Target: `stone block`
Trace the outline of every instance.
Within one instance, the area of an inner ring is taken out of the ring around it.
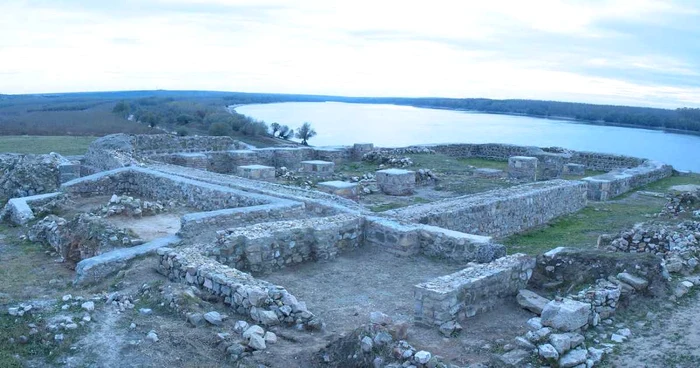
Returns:
[[[173,163],[177,165],[199,169],[203,170],[207,170],[209,164],[209,160],[206,154],[202,153],[176,153],[173,158]]]
[[[584,175],[585,173],[585,165],[572,163],[571,163],[564,165],[564,174],[571,175]]]
[[[541,314],[544,307],[550,300],[543,297],[531,291],[523,289],[519,291],[517,297],[516,295],[516,300],[521,307],[539,315]]]
[[[308,161],[301,161],[302,168],[302,172],[321,176],[329,175],[333,174],[335,165],[333,162],[318,160],[312,160]]]
[[[371,143],[355,143],[353,146],[352,151],[353,159],[357,160],[361,160],[364,154],[371,152],[374,149],[374,145]]]
[[[326,182],[321,182],[317,184],[317,187],[320,191],[337,195],[347,198],[352,199],[358,199],[358,185],[355,183],[346,182],[342,181],[328,181]]]
[[[534,155],[538,160],[537,165],[537,180],[550,180],[560,178],[563,172],[566,158],[563,154],[545,152]]]
[[[591,304],[580,302],[566,298],[560,301],[554,300],[546,304],[543,309],[541,317],[543,325],[555,328],[562,331],[575,331],[586,325],[588,322],[591,311]]]
[[[257,180],[275,180],[275,168],[270,166],[258,165],[245,165],[237,167],[237,175],[245,178]]]
[[[376,174],[377,185],[383,193],[390,195],[401,196],[412,194],[415,188],[416,182],[416,177],[414,171],[399,169],[386,169],[377,171]]]
[[[528,181],[528,182],[537,180],[538,159],[534,157],[520,156],[514,156],[509,158],[508,163],[508,174],[509,178],[519,180]]]
[[[473,175],[476,177],[485,178],[500,178],[504,176],[504,172],[503,170],[487,168],[478,168],[473,171]]]

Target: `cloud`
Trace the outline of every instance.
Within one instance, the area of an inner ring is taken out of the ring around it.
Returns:
[[[438,0],[423,2],[355,0],[342,1],[164,0],[126,1],[121,2],[55,1],[13,1],[0,3],[0,71],[0,93],[11,93],[164,88],[169,89],[197,89],[380,96],[429,96],[551,99],[661,106],[700,106],[699,78],[700,50],[693,40],[700,36],[700,27],[694,21],[700,7],[691,3],[647,0],[571,1],[556,0],[465,2]]]

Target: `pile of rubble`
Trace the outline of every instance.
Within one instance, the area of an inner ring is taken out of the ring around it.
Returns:
[[[515,338],[514,343],[509,345],[509,351],[500,358],[505,364],[517,366],[534,354],[545,364],[560,367],[576,367],[580,366],[592,367],[601,362],[604,354],[612,352],[614,345],[609,343],[602,343],[600,339],[586,340],[584,333],[591,328],[595,328],[605,335],[604,328],[598,325],[611,325],[613,316],[622,296],[645,291],[649,284],[647,280],[629,273],[623,272],[614,277],[599,280],[593,285],[565,298],[558,297],[551,301],[531,291],[521,289],[516,299],[522,307],[538,315],[528,321],[529,332],[525,335]],[[618,343],[625,341],[631,334],[630,330],[621,327],[618,331],[611,334],[609,339]]]
[[[692,272],[697,267],[699,262],[697,256],[700,249],[700,221],[688,220],[676,225],[650,222],[639,224],[632,229],[621,233],[616,237],[604,234],[598,238],[598,247],[611,251],[638,253],[648,252],[665,257],[667,270],[671,272],[679,272],[683,271]]]
[[[438,177],[431,170],[427,169],[420,169],[416,171],[416,183],[420,185],[424,185],[433,184],[439,181]]]
[[[174,201],[164,204],[158,201],[153,202],[124,195],[120,196],[114,194],[107,205],[104,206],[97,212],[104,217],[116,216],[120,215],[123,216],[132,217],[153,216],[166,211],[166,209],[177,206]]]
[[[700,217],[700,190],[679,192],[671,194],[668,201],[661,212],[661,216],[677,217],[678,216],[685,213],[692,212],[694,217]]]
[[[380,165],[380,167],[392,167],[403,168],[411,166],[415,163],[408,157],[403,157],[397,156],[386,151],[380,150],[376,150],[367,153],[363,155],[362,160],[368,162]]]
[[[395,323],[390,316],[379,312],[372,312],[370,316],[370,323],[361,327],[348,336],[339,339],[331,343],[319,353],[324,366],[333,367],[374,367],[397,368],[405,367],[424,368],[444,368],[451,367],[439,357],[427,351],[416,349],[405,340],[408,332],[408,324],[404,322]]]

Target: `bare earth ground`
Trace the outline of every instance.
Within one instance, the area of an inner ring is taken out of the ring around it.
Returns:
[[[283,286],[294,295],[307,303],[308,308],[326,321],[326,331],[336,334],[347,333],[368,322],[369,314],[373,311],[380,311],[389,315],[395,320],[413,321],[413,285],[462,269],[463,265],[448,264],[422,257],[398,257],[373,247],[366,247],[349,254],[344,254],[335,260],[322,263],[308,263],[260,277],[266,280]],[[413,326],[409,328],[408,341],[419,349],[424,349],[444,357],[457,364],[489,361],[491,352],[498,346],[485,346],[488,342],[498,338],[509,340],[525,332],[526,320],[533,316],[512,302],[507,302],[492,311],[468,320],[460,337],[451,339],[442,337],[435,328]]]
[[[700,293],[694,292],[685,297],[679,304],[674,306],[666,305],[665,309],[656,312],[648,324],[640,328],[632,328],[633,337],[622,346],[618,354],[614,355],[608,361],[609,367],[624,368],[648,367],[689,368],[700,367]],[[637,320],[644,320],[644,318],[637,318]]]

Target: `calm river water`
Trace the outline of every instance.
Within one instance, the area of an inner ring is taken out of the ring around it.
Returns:
[[[295,129],[305,122],[310,122],[318,134],[308,142],[315,146],[350,145],[354,143],[369,142],[381,147],[394,147],[430,143],[505,143],[546,147],[556,146],[577,150],[613,153],[653,159],[673,165],[676,169],[700,172],[700,136],[671,133],[652,130],[580,124],[569,121],[420,108],[390,105],[358,104],[328,102],[324,103],[282,103],[247,105],[236,107],[237,112],[268,123],[277,122]]]

